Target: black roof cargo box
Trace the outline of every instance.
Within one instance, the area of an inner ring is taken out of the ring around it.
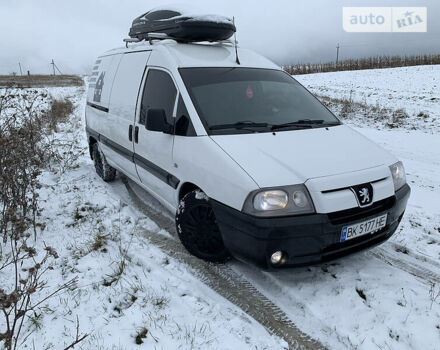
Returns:
[[[195,15],[185,14],[184,11],[168,9],[154,9],[136,18],[133,22],[129,34],[130,38],[135,38],[140,40],[149,39],[149,33],[163,33],[172,38],[178,41],[188,42],[205,41],[219,41],[228,39],[235,33],[236,29],[232,20],[226,17],[214,15]]]

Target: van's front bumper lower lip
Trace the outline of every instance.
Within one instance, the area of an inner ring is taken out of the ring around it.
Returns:
[[[362,209],[358,208],[329,214],[316,214],[286,217],[265,218],[250,216],[211,199],[211,201],[225,245],[232,255],[241,260],[255,264],[264,268],[272,268],[270,257],[273,252],[280,250],[287,254],[287,262],[281,266],[295,266],[308,265],[332,260],[373,246],[383,242],[393,235],[396,230],[405,210],[410,193],[410,187],[406,184],[392,197],[374,204],[369,208]],[[379,232],[363,236],[344,242],[340,242],[341,231],[343,226],[367,220],[385,213],[388,213],[386,226]]]

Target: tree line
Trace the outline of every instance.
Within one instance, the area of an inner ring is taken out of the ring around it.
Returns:
[[[401,56],[379,56],[363,58],[342,60],[337,63],[336,62],[318,63],[300,63],[292,65],[284,66],[284,69],[290,74],[297,75],[304,74],[328,72],[369,69],[389,68],[424,65],[431,65],[440,64],[440,54],[431,54],[427,55]]]

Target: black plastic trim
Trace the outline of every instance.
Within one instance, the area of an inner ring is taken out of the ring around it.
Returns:
[[[102,135],[100,135],[100,141],[104,144],[112,149],[127,159],[133,162],[133,158],[134,152],[131,151],[122,146],[121,146],[108,138]]]
[[[363,208],[359,207],[349,209],[330,213],[328,215],[330,222],[335,225],[343,223],[349,221],[353,221],[361,219],[367,216],[371,216],[392,208],[396,200],[397,199],[393,196],[374,203],[368,207]]]
[[[150,161],[139,155],[135,153],[134,156],[134,160],[135,164],[141,167],[172,187],[176,189],[180,181],[173,175],[169,173],[165,170],[159,167]]]
[[[344,190],[351,190],[349,189],[353,186],[345,186],[347,187],[343,187],[329,190],[324,190],[320,192],[324,194],[329,193],[336,192]],[[385,180],[389,177],[385,177],[372,181],[368,182],[371,184],[380,182]]]
[[[155,176],[175,189],[177,188],[180,181],[179,179],[145,158],[139,155],[134,152],[129,150],[101,134],[100,134],[88,127],[86,127],[86,132],[91,136],[98,140],[116,152],[137,165],[141,167]]]
[[[89,102],[87,102],[87,105],[98,110],[108,113],[109,111],[109,109],[105,107]]]

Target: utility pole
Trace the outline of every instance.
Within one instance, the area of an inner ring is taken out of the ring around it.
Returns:
[[[339,42],[336,47],[337,51],[336,56],[336,66],[338,65],[339,55],[339,49],[340,47]]]
[[[53,69],[53,73],[54,77],[56,75],[56,71],[58,71],[61,76],[62,74],[62,73],[59,69],[55,63],[53,59],[52,60],[50,64],[51,64]]]
[[[55,76],[56,75],[55,68],[55,64],[53,59],[52,59],[51,63],[53,70],[53,75]]]
[[[23,75],[22,70],[21,64],[19,61],[18,63],[20,71],[20,75],[22,76]]]

